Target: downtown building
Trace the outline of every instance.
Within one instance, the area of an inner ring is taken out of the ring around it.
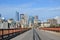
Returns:
[[[8,23],[4,17],[2,17],[1,13],[0,16],[0,29],[8,29]]]
[[[16,21],[19,21],[19,12],[16,11]]]
[[[50,26],[56,26],[57,24],[57,20],[53,18],[54,19],[49,19],[46,21],[50,23]]]
[[[34,16],[34,27],[38,27],[38,16]]]
[[[29,16],[28,22],[29,26],[29,28],[33,28],[34,24],[34,17],[33,16]]]
[[[48,22],[41,22],[41,25],[38,27],[43,27],[41,28],[46,27],[50,27],[51,24]]]
[[[0,29],[8,29],[8,22],[3,19],[0,19]]]
[[[37,27],[38,27],[38,16],[29,16],[29,26],[30,28]]]
[[[21,28],[27,28],[28,26],[28,19],[27,15],[23,14],[20,14],[20,20]]]
[[[57,24],[60,24],[60,17],[58,16],[56,16],[55,19],[57,20]]]

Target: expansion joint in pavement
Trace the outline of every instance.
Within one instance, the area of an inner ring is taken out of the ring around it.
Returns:
[[[35,29],[33,29],[33,40],[41,40],[41,39]]]

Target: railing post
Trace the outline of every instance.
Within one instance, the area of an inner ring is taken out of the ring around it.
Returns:
[[[8,30],[8,40],[9,38],[9,28]]]
[[[3,28],[2,30],[2,40],[3,38]]]

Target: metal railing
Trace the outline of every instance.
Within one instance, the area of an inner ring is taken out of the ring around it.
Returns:
[[[0,29],[0,40],[10,40],[10,39],[15,37],[20,34],[26,31],[30,30],[30,27],[29,29],[27,28],[17,28],[13,29]]]
[[[41,28],[39,29],[46,30],[53,31],[60,32],[60,28]]]

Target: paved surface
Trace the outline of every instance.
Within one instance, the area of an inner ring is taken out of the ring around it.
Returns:
[[[49,32],[40,30],[35,29],[31,29],[33,30],[30,30],[16,37],[10,40],[60,40],[60,36],[54,34]]]
[[[41,40],[41,38],[40,38],[38,33],[37,33],[35,29],[33,29],[33,40]]]
[[[49,32],[40,30],[36,30],[38,33],[41,39],[42,40],[60,40],[60,36],[54,34]]]
[[[12,39],[10,40],[33,40],[33,31],[31,30],[28,31]]]

